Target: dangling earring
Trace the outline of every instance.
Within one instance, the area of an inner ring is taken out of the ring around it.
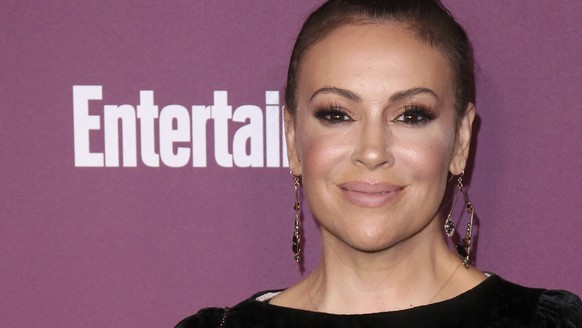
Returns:
[[[299,177],[295,176],[291,173],[294,179],[294,186],[295,198],[294,209],[295,213],[294,228],[294,232],[292,240],[292,248],[294,255],[294,259],[296,263],[299,263],[301,259],[301,234],[302,234],[300,222],[300,210],[299,193],[300,181]]]
[[[455,248],[465,267],[468,268],[470,259],[473,226],[474,220],[474,209],[467,195],[463,189],[463,185],[462,178],[464,174],[463,170],[457,180],[457,186],[458,190],[452,205],[452,207],[445,221],[444,228],[447,235],[451,241],[455,246]],[[456,245],[453,240],[453,236],[455,232],[455,225],[451,217],[457,201],[462,193],[466,205],[466,210],[470,215],[470,219],[466,230],[465,237],[460,240]]]

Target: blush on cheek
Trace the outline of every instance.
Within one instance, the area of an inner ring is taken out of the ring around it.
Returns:
[[[302,159],[302,167],[304,172],[313,176],[323,177],[339,168],[339,164],[343,161],[349,160],[350,156],[350,139],[343,134],[333,133],[315,133],[312,131],[317,131],[317,127],[312,127],[307,131],[303,131],[302,137],[298,140],[299,142]],[[319,174],[313,174],[317,172]]]
[[[410,140],[410,142],[399,144],[398,153],[395,153],[395,158],[408,168],[415,180],[420,181],[434,180],[436,178],[442,178],[441,175],[445,175],[448,170],[448,163],[450,159],[453,140],[449,140],[446,136],[441,135],[439,136],[424,136],[423,141],[415,140]]]

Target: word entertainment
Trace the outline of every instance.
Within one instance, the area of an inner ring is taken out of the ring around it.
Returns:
[[[138,154],[142,164],[149,167],[159,167],[160,163],[169,167],[207,167],[209,154],[208,145],[214,148],[212,154],[217,165],[224,167],[287,167],[286,148],[282,138],[282,121],[278,91],[265,91],[265,110],[255,105],[242,105],[234,109],[228,103],[228,91],[213,91],[213,105],[191,105],[191,111],[181,105],[167,105],[160,110],[154,102],[154,92],[150,90],[141,90],[139,104],[135,107],[129,104],[100,106],[94,102],[104,99],[101,85],[74,85],[73,90],[74,136],[75,167],[138,167]],[[214,136],[207,140],[207,125],[211,125]],[[103,115],[96,115],[97,111]]]

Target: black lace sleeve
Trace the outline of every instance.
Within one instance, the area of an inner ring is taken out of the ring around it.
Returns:
[[[556,290],[548,290],[543,292],[539,299],[535,322],[537,327],[544,328],[582,328],[582,302],[579,297],[572,293],[566,291]]]
[[[184,319],[175,326],[175,328],[217,328],[222,327],[222,322],[226,313],[227,309],[223,308],[206,308],[201,310],[196,314],[191,316]]]

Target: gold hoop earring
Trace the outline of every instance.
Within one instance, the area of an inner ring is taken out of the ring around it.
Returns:
[[[300,181],[299,177],[292,174],[294,181],[295,202],[293,207],[295,212],[294,227],[294,231],[292,241],[292,248],[295,262],[299,263],[301,259],[301,238],[302,232],[300,220],[300,211],[301,209],[299,199],[299,193]]]
[[[463,170],[457,179],[457,193],[455,197],[450,211],[444,224],[444,230],[454,246],[456,251],[466,268],[468,268],[470,260],[471,245],[472,239],[472,233],[474,221],[474,216],[475,212],[472,204],[469,200],[467,195],[463,188],[463,183],[462,178],[464,174]],[[458,199],[462,193],[466,207],[467,213],[470,214],[470,219],[465,232],[465,237],[455,244],[453,237],[455,233],[455,224],[451,217]]]

